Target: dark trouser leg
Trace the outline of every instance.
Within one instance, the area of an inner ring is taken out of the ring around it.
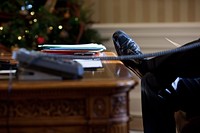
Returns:
[[[157,88],[154,87],[158,87],[157,84],[156,80],[154,80],[154,75],[151,73],[147,73],[142,79],[141,83],[142,85],[142,109],[143,119],[144,133],[174,133],[176,132],[174,116],[174,113],[169,106],[170,105],[158,96],[159,92],[156,90],[161,90]]]
[[[200,69],[199,71],[200,66],[199,62],[200,56],[200,47],[194,49],[192,49],[182,52],[174,53],[162,56],[159,56],[149,60],[145,63],[147,63],[147,71],[149,71],[155,74],[158,79],[158,80],[163,87],[167,87],[167,85],[173,82],[176,78],[177,77],[196,77],[200,75]],[[200,43],[200,40],[193,41],[196,42]],[[191,43],[185,44],[188,45],[189,45],[193,43],[192,41]]]
[[[200,116],[200,110],[198,106],[199,105],[200,97],[200,78],[192,78],[194,79],[186,78],[180,78],[174,87],[177,94],[180,109],[186,112],[187,112],[188,117],[190,118],[194,116]]]
[[[182,110],[186,112],[186,113],[190,118],[197,115],[200,116],[200,110],[197,105],[199,104],[200,98],[199,96],[200,92],[200,78],[191,79],[187,78],[178,78],[166,89],[159,88],[159,87],[153,73],[149,73],[145,75],[145,76],[142,80],[142,108],[143,118],[144,132],[147,133],[160,133],[158,132],[167,133],[175,133],[175,127],[174,112],[178,110]],[[198,126],[195,130],[199,130]]]
[[[182,129],[181,133],[195,133],[200,132],[199,124],[200,120],[199,121],[200,115],[200,110],[198,106],[199,104],[200,98],[199,93],[200,95],[200,78],[191,79],[187,78],[180,78],[176,80],[178,81],[173,84],[175,84],[174,86],[175,92],[176,90],[178,104],[178,108],[186,113],[186,119],[191,120],[188,124],[184,126],[183,131]]]

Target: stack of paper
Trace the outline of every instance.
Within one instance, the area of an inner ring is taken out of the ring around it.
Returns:
[[[106,47],[101,44],[91,43],[89,44],[48,44],[38,45],[38,48],[43,52],[57,54],[61,54],[76,55],[93,56],[97,56],[101,55],[99,53],[107,49],[106,48]],[[83,67],[84,69],[91,68],[99,68],[103,67],[101,60],[85,59],[77,59],[73,61],[75,61],[79,62]]]
[[[87,53],[89,55],[92,53],[96,53],[106,50],[106,47],[101,44],[92,43],[90,44],[48,44],[38,45],[38,48],[41,49],[42,52],[54,53],[63,54],[78,54]]]

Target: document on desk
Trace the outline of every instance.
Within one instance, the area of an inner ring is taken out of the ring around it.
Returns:
[[[91,43],[89,44],[73,44],[75,45],[69,44],[62,44],[64,45],[60,44],[48,44],[38,45],[38,47],[43,48],[41,49],[56,50],[85,50],[98,51],[102,51],[106,49],[106,47],[101,44]]]
[[[95,59],[74,59],[74,61],[76,61],[80,63],[83,67],[83,68],[87,68],[85,69],[90,68],[102,68],[103,66],[101,60]]]
[[[107,49],[106,48],[104,45],[100,44],[92,43],[88,43],[90,44],[73,44],[75,45],[69,44],[48,44],[38,45],[38,48],[43,52],[51,53],[62,54],[67,54],[71,55],[75,54],[75,55],[84,53],[97,54]]]
[[[0,79],[6,79],[13,78],[11,79],[15,78],[16,70],[0,70]]]

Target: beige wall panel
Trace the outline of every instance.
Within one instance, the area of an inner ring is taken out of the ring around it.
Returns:
[[[188,0],[182,0],[182,2],[180,4],[180,21],[185,22],[189,21],[188,20],[188,12],[187,14],[188,10]]]
[[[195,20],[199,22],[200,22],[200,0],[196,0],[195,9],[196,17],[195,15]]]
[[[188,21],[193,22],[191,21],[195,21],[195,14],[196,16],[195,8],[196,8],[195,4],[196,4],[195,0],[190,0],[188,3]],[[200,6],[199,5],[199,7],[200,7]]]
[[[154,22],[199,22],[200,20],[200,10],[199,6],[200,4],[200,0],[85,0],[85,4],[88,5],[92,3],[93,3],[93,6],[91,6],[91,10],[92,8],[94,14],[93,15],[92,19],[97,22],[104,23],[133,23]]]

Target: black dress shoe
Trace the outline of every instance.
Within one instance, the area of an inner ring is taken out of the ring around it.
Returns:
[[[138,55],[142,54],[142,53],[139,46],[135,43],[133,39],[129,38],[131,37],[129,36],[124,32],[120,30],[118,31],[116,31],[113,35],[113,37],[112,37],[115,48],[118,55],[118,56],[129,55]],[[133,71],[139,78],[143,77],[144,73],[145,74],[144,70],[142,70],[142,65],[141,65],[143,60],[139,59],[138,60],[132,59],[134,60],[122,60],[122,61],[126,67],[127,67]]]

